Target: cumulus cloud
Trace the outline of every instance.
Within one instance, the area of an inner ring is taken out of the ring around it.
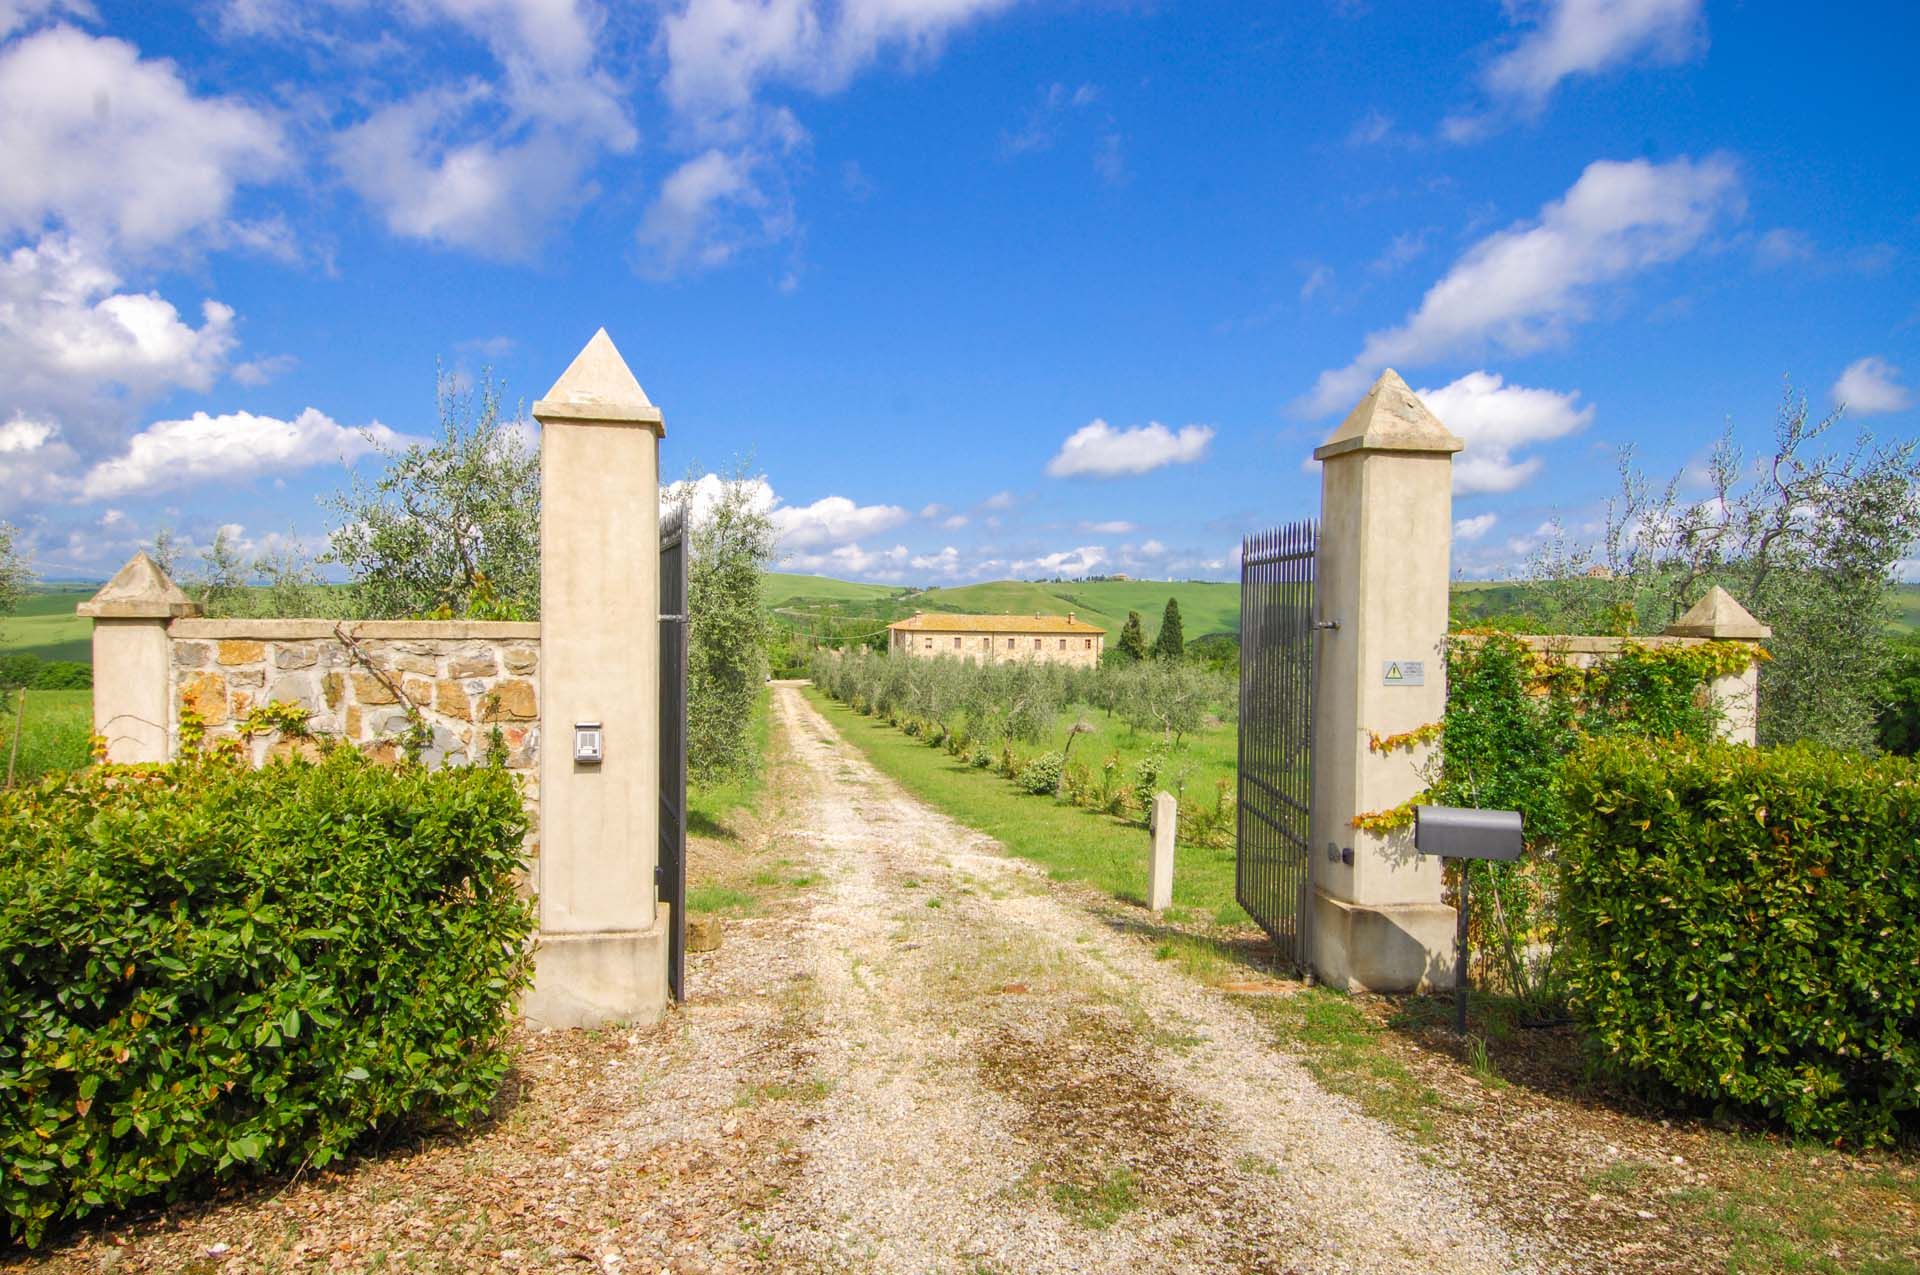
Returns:
[[[70,472],[76,454],[59,436],[59,427],[52,422],[17,414],[0,427],[0,500],[7,504],[35,502],[68,495],[72,487]]]
[[[772,517],[781,545],[789,549],[804,549],[835,542],[853,541],[887,532],[908,521],[911,516],[904,508],[892,505],[859,505],[846,497],[830,496],[802,506],[784,506],[773,508]]]
[[[405,446],[417,441],[376,422],[360,429],[343,426],[310,407],[289,421],[240,411],[213,416],[200,411],[187,418],[154,422],[128,440],[124,452],[93,465],[81,479],[80,494],[87,499],[109,499],[152,492],[215,480],[235,480],[327,462],[351,460],[381,447]]]
[[[666,278],[719,266],[732,259],[742,247],[780,239],[793,227],[791,203],[784,193],[754,178],[762,159],[757,151],[746,149],[728,151],[714,148],[686,162],[667,177],[636,233],[653,275]]]
[[[888,549],[870,551],[857,544],[847,544],[822,552],[797,552],[786,555],[782,560],[782,565],[799,571],[834,575],[870,576],[879,574],[897,580],[910,563],[913,554],[903,545],[896,545]]]
[[[1455,521],[1452,534],[1457,541],[1473,541],[1482,538],[1498,521],[1497,515],[1488,512]]]
[[[1132,533],[1136,528],[1135,524],[1122,520],[1097,521],[1080,523],[1081,530],[1097,534],[1124,535]]]
[[[1003,511],[1011,509],[1016,501],[1014,494],[1007,490],[1003,490],[990,496],[981,502],[980,509],[994,511]]]
[[[1187,425],[1174,432],[1158,422],[1117,430],[1102,419],[1096,419],[1069,436],[1045,470],[1052,477],[1093,476],[1106,477],[1143,474],[1168,465],[1192,463],[1204,457],[1215,431],[1209,426]]]
[[[169,61],[142,59],[132,44],[59,26],[28,35],[0,49],[0,153],[7,157],[6,179],[0,182],[0,230],[36,234],[51,222],[93,238],[148,248],[216,223],[226,214],[238,184],[278,176],[289,160],[281,128],[273,117],[234,98],[195,96]],[[0,9],[0,30],[10,20]]]
[[[381,105],[336,137],[333,158],[349,185],[380,212],[393,233],[506,259],[531,256],[545,228],[579,201],[590,168],[606,155],[630,153],[639,142],[620,85],[599,63],[600,8],[584,0],[420,0],[392,11],[428,29],[449,26],[482,44],[495,64],[496,74],[426,85],[410,95]]]
[[[1638,59],[1668,63],[1683,61],[1702,48],[1701,0],[1547,0],[1532,30],[1488,67],[1483,80],[1490,91],[1534,109],[1541,105],[1563,81],[1573,76],[1596,74]]]
[[[1697,161],[1683,157],[1660,165],[1645,160],[1593,162],[1563,197],[1543,207],[1538,217],[1489,235],[1470,247],[1399,325],[1370,333],[1350,364],[1323,372],[1300,406],[1313,416],[1348,408],[1386,365],[1422,365],[1489,346],[1520,355],[1563,341],[1572,326],[1587,317],[1594,289],[1679,258],[1694,249],[1717,223],[1742,209],[1741,183],[1732,162],[1719,156]]]
[[[197,326],[158,294],[122,291],[120,277],[99,257],[65,236],[50,236],[15,249],[0,261],[0,391],[6,407],[88,422],[90,433],[78,441],[89,442],[116,414],[102,411],[114,401],[139,401],[174,388],[207,390],[223,369],[235,344],[233,309],[215,300],[203,301]]]
[[[1012,561],[1011,568],[1015,575],[1077,576],[1091,573],[1109,560],[1109,553],[1103,546],[1085,545],[1066,550],[1043,554],[1030,559]]]
[[[1899,383],[1900,369],[1877,356],[1868,356],[1857,360],[1847,366],[1833,385],[1831,393],[1835,402],[1843,405],[1855,415],[1871,415],[1901,411],[1912,405],[1912,395],[1908,388]]]
[[[1539,457],[1514,457],[1517,449],[1576,433],[1592,419],[1594,407],[1577,405],[1579,391],[1563,392],[1506,384],[1500,375],[1476,370],[1438,389],[1422,389],[1415,392],[1441,422],[1468,443],[1453,465],[1454,489],[1461,493],[1512,491],[1534,478],[1543,464]]]

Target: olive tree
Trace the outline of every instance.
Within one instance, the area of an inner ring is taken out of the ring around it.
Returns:
[[[738,467],[732,475],[711,482],[674,484],[665,494],[668,505],[678,505],[687,521],[689,646],[688,659],[688,771],[694,782],[708,784],[751,773],[757,762],[751,731],[754,704],[766,679],[769,617],[761,602],[761,578],[773,559],[775,535],[762,480]]]
[[[10,615],[17,607],[33,578],[33,574],[27,562],[20,540],[20,530],[11,523],[0,521],[0,615]]]
[[[337,518],[323,560],[344,566],[354,580],[361,612],[372,618],[440,617],[486,619],[532,619],[538,616],[540,483],[538,453],[511,421],[501,419],[501,389],[486,375],[472,388],[444,373],[438,379],[439,432],[433,440],[398,449],[375,441],[385,469],[371,481],[355,472],[349,485],[326,501]]]
[[[1574,549],[1557,537],[1532,564],[1544,621],[1568,632],[1656,633],[1715,585],[1723,586],[1774,632],[1760,676],[1759,742],[1770,744],[1806,739],[1849,748],[1872,748],[1889,653],[1886,632],[1895,567],[1920,533],[1920,464],[1913,439],[1882,445],[1861,431],[1843,449],[1818,450],[1842,417],[1840,410],[1812,421],[1805,398],[1788,387],[1768,454],[1752,459],[1724,435],[1705,467],[1705,492],[1689,493],[1681,475],[1656,485],[1635,466],[1630,451],[1621,460],[1621,492],[1609,505],[1600,544]]]

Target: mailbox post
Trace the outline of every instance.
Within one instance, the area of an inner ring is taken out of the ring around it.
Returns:
[[[1519,812],[1422,805],[1415,807],[1414,841],[1417,852],[1445,858],[1511,861],[1519,858],[1524,848],[1522,818]],[[1466,1033],[1469,902],[1468,875],[1463,868],[1460,876],[1457,909],[1455,1000],[1455,1030],[1460,1036]]]

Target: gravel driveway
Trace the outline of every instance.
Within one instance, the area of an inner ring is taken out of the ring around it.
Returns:
[[[790,685],[775,689],[777,853],[806,867],[813,884],[768,914],[730,923],[722,949],[689,958],[690,1003],[657,1029],[526,1036],[519,1094],[492,1128],[363,1161],[342,1172],[88,1233],[34,1263],[50,1270],[472,1269],[476,1270],[985,1272],[1332,1271],[1476,1272],[1536,1269],[1535,1257],[1475,1209],[1458,1183],[1343,1099],[1325,1093],[1226,996],[1195,984],[990,841],[912,798],[870,766]]]

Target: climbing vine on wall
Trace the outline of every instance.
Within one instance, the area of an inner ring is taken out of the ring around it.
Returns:
[[[1561,770],[1585,739],[1606,736],[1706,741],[1716,734],[1721,712],[1708,691],[1713,680],[1742,673],[1767,654],[1749,643],[1654,644],[1627,642],[1618,653],[1583,666],[1561,652],[1542,650],[1507,632],[1469,629],[1450,636],[1447,647],[1448,702],[1444,719],[1401,734],[1369,737],[1370,750],[1383,755],[1438,744],[1422,766],[1426,789],[1398,807],[1358,815],[1353,825],[1380,835],[1411,826],[1414,805],[1428,803],[1521,811],[1527,834],[1528,854],[1516,863],[1472,862],[1466,865],[1476,899],[1474,946],[1484,954],[1497,983],[1542,1007],[1559,999],[1559,981],[1553,965],[1553,851],[1570,825]]]

